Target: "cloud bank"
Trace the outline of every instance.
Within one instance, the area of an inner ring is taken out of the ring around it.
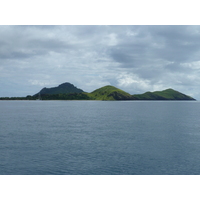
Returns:
[[[100,87],[107,85],[113,85],[130,93],[134,94],[171,88],[200,99],[200,26],[98,26],[72,26],[0,26],[0,96],[23,96],[35,94],[43,87],[53,87],[65,82],[69,82],[85,91],[90,92]]]

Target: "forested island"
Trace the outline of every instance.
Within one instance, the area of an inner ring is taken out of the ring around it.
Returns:
[[[119,100],[195,100],[195,99],[189,96],[172,89],[168,89],[161,91],[150,92],[146,92],[142,94],[136,94],[132,95],[122,90],[110,85],[99,88],[90,93],[84,92],[83,90],[76,87],[72,84],[66,82],[56,87],[48,88],[44,88],[37,93],[33,95],[28,95],[25,97],[1,97],[0,100],[114,100],[112,101]]]

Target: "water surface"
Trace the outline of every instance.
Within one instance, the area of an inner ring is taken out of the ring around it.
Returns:
[[[89,175],[95,174],[136,175],[193,174],[200,174],[200,103],[195,101],[0,101],[0,174],[7,174],[46,175],[59,174],[64,175],[85,174]]]

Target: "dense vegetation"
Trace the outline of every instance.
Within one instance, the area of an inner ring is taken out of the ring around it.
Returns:
[[[147,92],[143,94],[133,95],[133,96],[139,100],[195,100],[195,99],[189,96],[179,92],[172,89],[165,89],[167,90],[152,92]]]
[[[87,93],[72,93],[68,94],[43,94],[39,97],[37,98],[40,98],[42,100],[93,100],[93,98],[88,96]]]
[[[80,89],[75,87],[73,84],[69,83],[65,82],[67,83],[64,83],[58,86],[59,87],[46,88],[46,87],[42,89],[39,93],[36,94],[37,96],[40,92],[40,94],[63,94],[76,93],[80,93],[84,92],[84,91]]]
[[[29,95],[25,97],[0,97],[0,100],[36,100],[37,98],[38,97],[34,96]]]
[[[33,96],[29,95],[25,97],[4,97],[0,98],[0,100],[195,100],[195,99],[191,97],[179,92],[172,89],[169,89],[161,91],[151,92],[147,92],[143,94],[138,94],[132,95],[122,90],[110,85],[102,87],[90,93],[83,92],[83,90],[77,88],[73,85],[69,83],[63,83],[57,87],[51,88],[44,88],[39,92]]]

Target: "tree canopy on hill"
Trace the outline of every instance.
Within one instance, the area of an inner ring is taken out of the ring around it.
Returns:
[[[80,93],[84,92],[83,90],[76,87],[72,84],[67,82],[65,83],[64,83],[56,87],[48,88],[46,88],[46,87],[41,90],[41,91],[36,94],[36,95],[41,94],[63,94],[76,93]]]
[[[142,94],[138,94],[132,95],[120,89],[110,85],[105,86],[95,90],[93,92],[89,93],[84,92],[83,90],[76,87],[73,84],[69,83],[63,83],[57,87],[49,88],[44,88],[39,92],[33,96],[29,95],[25,97],[4,97],[0,98],[0,100],[34,100],[38,99],[43,100],[195,100],[195,99],[189,96],[172,89],[168,89],[161,91],[150,92],[146,92]]]
[[[143,94],[133,95],[133,96],[139,100],[195,100],[195,99],[189,96],[179,92],[170,88],[162,91],[148,92],[147,92]]]

